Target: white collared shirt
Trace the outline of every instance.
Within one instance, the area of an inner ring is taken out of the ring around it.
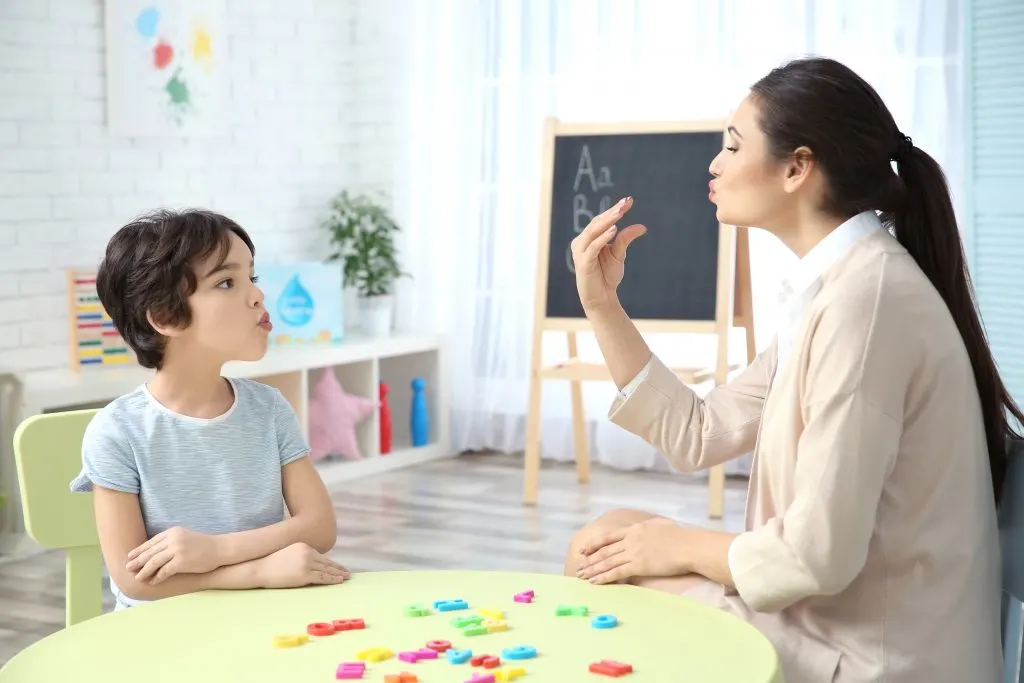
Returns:
[[[868,210],[854,216],[841,224],[820,241],[798,261],[789,277],[783,280],[779,296],[778,351],[776,374],[780,371],[789,354],[795,334],[807,306],[821,288],[821,278],[825,271],[844,256],[853,244],[865,236],[883,227],[876,211]],[[619,393],[625,400],[647,376],[651,363],[650,359],[641,370]]]
[[[821,277],[830,267],[842,258],[853,245],[863,237],[883,227],[877,214],[873,211],[864,211],[841,224],[821,240],[798,261],[790,275],[782,281],[779,297],[778,322],[778,356],[776,370],[777,375],[788,356],[801,320],[808,305],[821,288]]]

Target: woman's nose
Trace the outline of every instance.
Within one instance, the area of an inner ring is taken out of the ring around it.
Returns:
[[[717,154],[709,165],[709,171],[711,175],[717,178],[720,174],[720,166],[719,161],[722,153]]]

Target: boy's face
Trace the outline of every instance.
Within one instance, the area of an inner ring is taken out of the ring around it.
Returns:
[[[219,362],[260,360],[266,353],[271,326],[264,305],[264,294],[254,281],[253,256],[243,241],[233,232],[230,236],[230,248],[224,263],[219,263],[219,253],[213,254],[195,267],[197,288],[188,301],[192,315],[192,323],[180,332],[178,340],[189,355],[196,353],[203,354],[203,360],[215,360]]]

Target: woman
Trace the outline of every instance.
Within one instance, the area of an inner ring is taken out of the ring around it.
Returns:
[[[706,468],[754,451],[744,533],[733,534],[688,527],[637,510],[616,510],[578,532],[567,557],[566,573],[597,583],[628,581],[696,598],[734,613],[760,629],[775,644],[788,683],[805,681],[996,682],[1000,675],[1000,572],[995,511],[1005,469],[1006,410],[1024,420],[998,375],[976,311],[951,201],[940,166],[902,134],[875,90],[835,60],[798,60],[774,70],[753,86],[729,123],[726,148],[711,162],[711,198],[724,224],[762,227],[780,238],[801,259],[786,283],[786,322],[769,348],[737,378],[700,399],[653,355],[615,298],[628,244],[647,230],[642,225],[615,226],[633,204],[628,197],[594,220],[572,243],[579,295],[620,394],[610,410],[610,420],[650,442],[680,471]]]

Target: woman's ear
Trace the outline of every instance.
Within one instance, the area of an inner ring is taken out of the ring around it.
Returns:
[[[816,167],[816,163],[812,152],[807,146],[797,148],[787,160],[784,167],[784,190],[788,193],[793,193],[800,189],[808,180]]]

